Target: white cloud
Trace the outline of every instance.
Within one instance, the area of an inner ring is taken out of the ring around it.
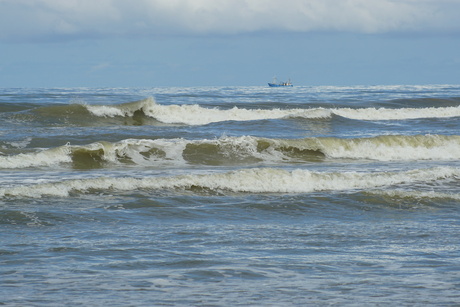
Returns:
[[[460,10],[460,0],[129,0],[0,0],[0,39],[15,40],[66,38],[97,36],[139,36],[182,34],[231,34],[258,31],[342,31],[366,33],[375,33],[405,31],[460,31],[460,19],[457,15]]]

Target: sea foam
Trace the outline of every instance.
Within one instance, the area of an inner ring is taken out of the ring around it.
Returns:
[[[408,171],[390,172],[316,172],[304,169],[298,169],[291,171],[274,168],[252,168],[222,173],[200,174],[193,174],[165,177],[127,177],[115,178],[105,177],[85,179],[79,179],[45,183],[25,186],[25,185],[9,187],[0,189],[0,197],[33,197],[54,196],[67,197],[75,193],[91,193],[95,191],[102,191],[106,193],[123,192],[137,190],[192,189],[205,189],[220,192],[226,191],[244,193],[309,193],[319,191],[337,191],[369,189],[402,184],[425,183],[435,182],[442,179],[460,179],[460,169],[448,167],[436,167],[427,169],[417,169]]]
[[[331,110],[333,113],[340,116],[351,119],[379,121],[380,120],[402,120],[424,118],[435,118],[460,117],[460,106],[456,107],[444,107],[412,108],[400,108],[396,109],[382,108],[365,108],[359,109],[343,108]]]
[[[0,156],[0,168],[10,169],[19,168],[39,167],[46,166],[56,165],[62,163],[67,163],[72,161],[70,148],[66,146],[63,146],[55,148],[32,153],[21,153],[17,155],[9,156]]]

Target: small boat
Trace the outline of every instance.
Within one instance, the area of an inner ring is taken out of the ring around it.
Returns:
[[[276,78],[276,77],[274,78],[272,83],[268,83],[269,86],[272,87],[292,87],[293,85],[290,80],[290,79],[286,82],[278,82]]]

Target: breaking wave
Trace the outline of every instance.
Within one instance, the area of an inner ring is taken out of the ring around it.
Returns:
[[[43,167],[62,164],[69,164],[75,168],[83,169],[100,168],[115,164],[147,166],[176,165],[194,164],[199,165],[229,165],[259,163],[287,163],[320,162],[326,159],[362,159],[383,161],[444,160],[460,160],[460,135],[417,135],[413,136],[397,135],[387,135],[368,138],[356,138],[346,139],[331,137],[326,137],[295,139],[274,139],[249,136],[235,137],[222,137],[217,139],[189,140],[180,138],[176,139],[128,139],[113,143],[104,141],[83,145],[67,145],[35,152],[22,153],[8,156],[0,156],[0,168],[9,169],[35,167]]]
[[[109,106],[93,106],[87,105],[86,108],[94,115],[102,117],[109,117],[120,116],[129,117],[134,115],[136,111],[141,111],[147,116],[164,123],[171,124],[203,125],[217,122],[228,121],[245,121],[275,119],[290,117],[319,118],[327,118],[331,116],[331,111],[326,109],[319,108],[315,109],[245,109],[234,107],[230,109],[206,108],[199,105],[161,105],[155,102],[154,98],[148,98],[143,100],[119,105]]]
[[[113,178],[105,177],[81,179],[74,179],[57,182],[40,183],[34,185],[0,188],[0,197],[35,197],[52,196],[67,197],[75,194],[101,192],[113,193],[137,190],[166,190],[171,189],[198,190],[208,190],[217,192],[260,193],[307,193],[319,191],[336,191],[369,189],[412,183],[427,183],[444,179],[460,179],[460,169],[448,167],[436,167],[434,168],[395,172],[315,172],[303,169],[298,169],[291,171],[273,168],[259,168],[245,169],[223,173],[199,174],[193,174],[165,177],[147,177],[139,178],[129,177]]]
[[[202,125],[218,122],[227,121],[241,121],[262,120],[286,118],[305,118],[310,119],[329,118],[335,115],[350,119],[379,121],[377,120],[400,120],[422,118],[433,118],[456,117],[460,116],[460,106],[440,107],[411,108],[328,108],[263,109],[246,109],[235,107],[229,109],[209,108],[205,108],[199,105],[163,105],[157,104],[153,98],[148,98],[143,100],[119,105],[109,106],[94,106],[86,105],[86,107],[92,114],[102,117],[111,117],[118,116],[129,117],[140,111],[147,116],[164,123],[173,124]]]
[[[171,105],[159,105],[152,97],[138,101],[111,105],[92,105],[84,103],[65,105],[59,105],[43,107],[33,110],[31,114],[22,112],[15,115],[16,118],[28,120],[38,116],[40,120],[48,124],[93,125],[106,125],[111,124],[134,125],[178,124],[185,125],[204,125],[218,122],[231,121],[248,121],[292,118],[315,119],[327,119],[336,116],[356,120],[378,121],[385,120],[402,120],[422,118],[443,118],[460,116],[460,106],[449,106],[437,107],[429,106],[413,108],[388,108],[384,107],[358,108],[350,108],[346,107],[338,108],[317,107],[289,108],[250,109],[235,107],[229,109],[204,107],[197,104]],[[393,105],[389,102],[388,106]]]
[[[346,108],[333,108],[329,109],[325,108],[267,109],[243,109],[236,107],[226,110],[215,108],[207,108],[197,105],[163,105],[157,104],[153,98],[148,98],[140,101],[124,104],[112,106],[86,106],[91,113],[98,116],[132,116],[137,111],[141,111],[146,115],[164,123],[178,123],[192,125],[202,125],[215,122],[228,121],[242,121],[272,119],[287,118],[329,118],[334,114],[346,118],[362,120],[397,120],[421,118],[454,117],[460,116],[460,106],[444,107],[410,108],[399,108],[395,109],[381,108],[362,108],[358,109]]]

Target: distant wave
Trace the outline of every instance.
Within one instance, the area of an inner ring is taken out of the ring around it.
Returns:
[[[181,189],[198,191],[202,189],[218,192],[263,193],[307,193],[319,191],[341,191],[361,189],[371,189],[388,186],[388,187],[404,183],[429,183],[445,179],[460,179],[460,169],[449,167],[436,167],[434,168],[394,172],[315,172],[303,169],[298,169],[291,171],[273,168],[259,168],[245,169],[222,173],[200,174],[194,174],[164,177],[145,177],[141,178],[129,177],[115,178],[105,177],[82,179],[77,179],[1,188],[0,197],[33,197],[54,196],[67,197],[75,194],[101,192],[121,192],[137,190],[150,190]]]
[[[416,135],[412,136],[396,135],[387,135],[368,138],[358,138],[344,139],[332,137],[295,139],[274,139],[249,136],[235,137],[223,137],[216,139],[192,140],[180,139],[128,139],[113,143],[104,141],[83,145],[67,145],[35,152],[28,152],[6,156],[0,156],[0,168],[8,169],[34,167],[43,167],[61,164],[66,164],[79,169],[101,168],[109,164],[129,164],[143,166],[157,166],[195,164],[200,165],[228,165],[262,163],[282,163],[319,162],[325,159],[364,159],[382,161],[441,160],[460,160],[460,135]]]

